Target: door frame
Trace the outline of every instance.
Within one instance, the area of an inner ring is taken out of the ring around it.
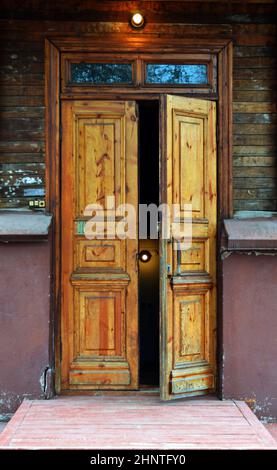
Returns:
[[[60,103],[62,99],[96,99],[96,95],[67,93],[61,96],[61,66],[63,53],[103,52],[116,53],[124,52],[157,54],[161,50],[166,50],[170,54],[187,51],[191,54],[210,53],[217,55],[217,75],[218,79],[217,114],[217,179],[218,195],[217,228],[218,237],[217,244],[217,279],[218,283],[217,298],[217,371],[218,395],[221,396],[222,382],[222,353],[223,349],[222,320],[223,309],[221,245],[221,231],[223,219],[232,217],[233,212],[232,181],[232,78],[233,48],[230,27],[226,27],[226,34],[222,37],[223,25],[213,25],[214,37],[195,37],[195,26],[186,24],[186,33],[179,38],[168,33],[158,37],[154,34],[114,33],[109,33],[86,36],[58,36],[46,38],[45,43],[45,85],[46,111],[45,115],[46,131],[46,211],[53,214],[52,239],[50,321],[49,342],[49,353],[50,367],[53,373],[53,393],[61,393],[60,373],[61,349],[60,300],[61,296],[61,236],[60,224],[61,216],[60,193],[61,123]],[[114,89],[96,94],[98,99],[159,99],[161,93],[180,93],[180,90],[165,87],[164,91],[156,90],[142,90],[129,88],[120,93]],[[211,95],[206,95],[207,99],[211,99]]]

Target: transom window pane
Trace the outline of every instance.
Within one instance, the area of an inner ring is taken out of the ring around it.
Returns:
[[[71,83],[82,84],[108,85],[117,84],[132,84],[133,80],[132,75],[132,63],[71,63]]]
[[[195,85],[200,84],[208,84],[207,65],[205,64],[168,64],[148,63],[146,67],[146,83],[153,84],[176,84],[182,85],[191,84]]]

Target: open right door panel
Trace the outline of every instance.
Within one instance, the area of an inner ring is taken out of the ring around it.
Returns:
[[[161,399],[166,400],[181,397],[205,394],[215,390],[216,370],[215,352],[216,348],[216,216],[217,209],[216,194],[216,105],[213,101],[168,95],[161,97],[161,150],[162,154],[161,177],[161,202],[169,205],[176,204],[192,204],[192,240],[191,247],[185,250],[177,250],[173,239],[161,240],[160,247],[161,268],[160,277],[161,312],[160,379]],[[181,219],[187,218],[187,212],[180,212]]]

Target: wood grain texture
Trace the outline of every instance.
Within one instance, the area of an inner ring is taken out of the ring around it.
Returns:
[[[95,23],[87,21],[45,21],[38,19],[30,23],[26,20],[1,21],[1,33],[4,39],[1,43],[1,53],[4,68],[0,75],[0,89],[2,93],[0,111],[1,126],[3,130],[1,137],[0,154],[1,163],[20,163],[29,161],[40,163],[44,160],[44,101],[42,91],[45,82],[43,70],[44,56],[44,38],[52,34],[91,34],[102,31],[122,31],[123,35],[130,31],[127,23]],[[240,7],[239,3],[232,6],[234,14],[226,22],[233,26],[234,54],[234,122],[247,123],[251,120],[255,124],[263,123],[265,124],[276,123],[276,70],[275,65],[276,26],[272,24],[249,24],[252,19],[248,16],[248,23],[243,23],[241,15],[233,17]],[[256,147],[255,154],[260,155],[262,144],[269,149],[273,144],[263,136],[258,143],[258,136],[241,138],[234,134],[234,154],[238,155],[239,147],[246,146],[250,151]],[[227,31],[226,26],[215,25],[211,27],[203,24],[194,28],[190,25],[191,36],[207,37],[211,34],[226,38]],[[15,207],[28,205],[28,196],[12,196],[15,189],[4,174],[5,182],[10,188],[10,194],[1,199],[1,206]],[[171,23],[170,32],[177,37],[187,34],[188,27]],[[157,32],[157,25],[149,22],[143,34],[153,33]],[[249,14],[251,8],[263,8],[261,3],[243,6],[245,14]],[[106,19],[107,10],[101,7],[96,20]],[[180,22],[180,12],[173,1],[170,7]],[[160,22],[159,27],[160,34],[169,32],[169,26]],[[71,8],[70,3],[63,5],[63,13],[66,17]],[[254,200],[263,211],[264,207],[262,200]],[[239,200],[234,198],[235,211]],[[28,129],[25,118],[30,118]],[[197,2],[197,12],[202,2]],[[214,9],[214,2],[210,2],[210,7]],[[277,206],[277,201],[273,199],[272,204]],[[145,2],[145,12],[149,11]],[[168,15],[168,11],[164,9],[164,14]],[[199,22],[204,21],[204,14]],[[21,7],[17,12],[25,10]],[[32,190],[32,182],[28,187]],[[247,191],[247,180],[243,179],[246,184]],[[6,8],[11,7],[10,2]],[[241,18],[241,23],[236,22]],[[256,136],[261,135],[256,131]],[[232,15],[232,10],[228,13]]]
[[[78,224],[87,220],[86,207],[95,203],[102,206],[106,215],[113,215],[106,205],[106,197],[115,196],[115,208],[125,203],[138,207],[137,175],[138,171],[137,153],[138,149],[136,106],[134,102],[110,101],[67,101],[62,104],[62,126],[63,130],[62,151],[61,205],[62,213],[61,247],[62,247],[61,321],[62,355],[61,364],[62,390],[75,389],[136,389],[138,385],[138,329],[137,274],[137,239],[125,239],[105,233],[96,239],[88,237],[78,229]]]
[[[163,148],[162,170],[165,176],[164,185],[166,189],[162,201],[172,207],[172,204],[181,204],[180,220],[185,220],[189,213],[185,211],[184,204],[191,205],[192,229],[192,249],[178,260],[178,253],[176,249],[176,239],[173,234],[162,255],[166,258],[165,264],[169,268],[165,271],[161,263],[161,295],[164,300],[161,310],[161,360],[160,375],[161,397],[165,400],[174,398],[208,393],[215,388],[216,362],[215,358],[216,342],[216,244],[217,222],[216,137],[216,110],[215,103],[205,100],[165,95],[161,110],[163,127],[162,131],[166,143]],[[170,221],[175,222],[172,214]],[[195,251],[199,256],[195,258]]]
[[[16,18],[20,19],[69,20],[75,19],[79,21],[106,21],[129,22],[130,14],[138,9],[144,12],[149,23],[159,23],[167,21],[168,23],[191,22],[199,22],[200,19],[206,23],[227,23],[231,21],[237,23],[241,22],[246,24],[250,21],[254,23],[271,22],[276,9],[274,3],[262,0],[258,1],[244,1],[242,5],[239,1],[232,2],[232,8],[226,6],[226,2],[220,0],[206,1],[176,1],[172,0],[168,1],[151,1],[145,0],[141,2],[137,1],[112,1],[104,0],[100,3],[95,1],[89,4],[71,0],[67,2],[63,0],[58,0],[54,4],[48,0],[43,6],[38,2],[25,2],[24,6],[17,0],[9,1],[3,0],[1,17],[11,19]]]
[[[199,399],[161,403],[158,396],[133,395],[129,391],[129,396],[65,397],[52,400],[24,401],[0,436],[0,449],[7,449],[146,449],[277,449],[277,443],[244,402],[221,401],[214,399]]]
[[[55,307],[55,330],[56,346],[55,350],[56,368],[56,389],[59,393],[61,389],[60,378],[61,344],[60,339],[60,305],[59,301],[61,290],[59,279],[60,240],[59,236],[60,218],[59,203],[60,199],[59,172],[60,158],[59,154],[60,134],[57,124],[59,120],[59,103],[60,83],[58,71],[59,62],[57,56],[57,49],[47,39],[46,48],[48,60],[46,70],[46,92],[48,103],[52,103],[47,109],[48,116],[47,123],[47,148],[51,150],[47,154],[50,169],[53,156],[56,163],[49,172],[47,180],[49,185],[51,197],[49,201],[49,206],[55,213],[56,224],[55,225],[56,240],[53,262],[56,272],[55,293],[54,297]],[[231,74],[231,47],[229,39],[221,38],[204,39],[206,45],[199,46],[198,52],[204,48],[207,53],[211,48],[211,40],[213,52],[227,50],[221,54],[219,61],[220,65],[221,80],[220,93],[220,122],[225,133],[219,132],[221,145],[219,163],[221,170],[220,175],[224,175],[224,181],[227,182],[228,191],[220,191],[222,214],[231,214],[230,182],[231,118],[230,106],[231,82],[227,79]],[[128,37],[127,44],[123,46],[129,51],[131,44],[131,39],[135,40],[131,47],[140,48],[142,43],[151,51],[157,51],[160,45],[160,38],[151,35],[148,39],[135,37]],[[59,44],[61,48],[69,51],[68,47],[72,47],[72,40],[76,49],[83,51],[83,42],[79,37],[71,38],[59,37],[54,40],[55,44]],[[92,41],[91,36],[86,42],[89,51],[100,47],[96,44],[97,40],[102,48],[102,38],[95,36]],[[180,38],[172,45],[163,39],[163,45],[171,50],[178,46],[183,51],[183,43],[187,43],[188,37],[180,42]],[[115,41],[116,47],[121,36],[116,34],[111,40]],[[90,280],[102,280],[99,273],[96,278],[90,273]],[[85,279],[84,275],[79,274],[75,280],[80,281]],[[127,337],[130,343],[137,341],[137,337]],[[73,99],[73,95],[63,96],[64,100]],[[132,297],[134,308],[137,308],[135,296]],[[109,99],[114,95],[110,93],[104,98]],[[126,95],[116,97],[118,99],[126,99]],[[190,44],[195,44],[195,39],[190,39]],[[133,99],[137,99],[138,95],[134,93]],[[115,276],[110,275],[111,279],[116,280]],[[157,99],[158,94],[151,96]],[[137,251],[133,250],[133,258]],[[188,26],[185,33],[188,35]],[[132,135],[130,135],[130,143],[132,140]],[[223,182],[221,187],[225,188]]]
[[[244,25],[239,29],[238,25],[234,27],[235,31],[236,43],[234,50],[234,57],[233,110],[234,128],[233,168],[234,186],[234,195],[234,211],[247,210],[276,211],[277,207],[276,191],[272,190],[276,187],[276,174],[277,160],[276,147],[277,143],[276,136],[277,127],[276,122],[276,81],[277,75],[275,54],[269,40],[266,39],[266,34],[271,34],[274,30],[273,26]],[[246,36],[247,32],[252,36],[247,40]],[[266,187],[271,189],[264,191]]]

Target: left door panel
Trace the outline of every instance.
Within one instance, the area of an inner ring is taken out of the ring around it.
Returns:
[[[115,216],[116,223],[120,222],[120,216],[107,206],[107,196],[114,196],[115,208],[123,204],[132,204],[136,209],[138,202],[138,166],[137,162],[138,148],[138,122],[135,102],[114,101],[67,101],[62,104],[61,221],[62,272],[61,287],[61,376],[62,390],[125,389],[138,389],[138,310],[137,237],[130,239],[107,233],[106,226],[103,234],[93,239],[85,237],[85,228],[88,217],[85,210],[91,204],[99,204],[108,218]]]

